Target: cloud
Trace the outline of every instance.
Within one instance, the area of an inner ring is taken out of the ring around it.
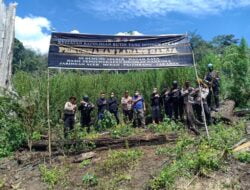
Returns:
[[[78,34],[81,33],[77,30],[74,30],[70,31],[70,33]]]
[[[165,15],[171,12],[176,12],[184,14],[193,15],[199,15],[216,14],[222,12],[220,11],[228,10],[250,6],[250,0],[219,0],[221,1],[215,0],[108,0],[110,1],[102,0],[96,0],[94,1],[88,0],[84,2],[78,0],[77,6],[82,9],[91,11],[100,15],[109,16],[115,16],[112,18],[119,18],[134,17],[143,16],[147,17]]]
[[[132,31],[130,32],[119,32],[115,35],[122,36],[131,36],[129,35],[135,36],[139,36],[143,35],[143,34],[137,31]]]
[[[50,21],[47,18],[43,17],[28,16],[23,18],[18,16],[16,16],[15,25],[15,32],[16,38],[22,42],[25,47],[33,50],[37,52],[42,54],[46,54],[48,53],[51,36],[52,29],[52,25]],[[75,29],[70,32],[72,33],[81,33],[77,30]]]
[[[38,52],[42,54],[48,53],[50,39],[51,37],[50,33],[51,31],[51,23],[47,18],[43,17],[32,17],[34,16],[27,17],[21,18],[23,17],[16,16],[15,27],[16,38],[20,40],[24,45],[27,48],[29,48]]]

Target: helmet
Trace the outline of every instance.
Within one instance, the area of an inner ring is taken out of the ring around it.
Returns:
[[[178,88],[178,82],[177,81],[173,81],[172,84],[172,86],[174,89]]]
[[[83,98],[83,100],[87,102],[89,99],[88,95],[84,95]]]
[[[177,85],[179,83],[177,81],[173,81],[172,83],[173,85]]]
[[[210,63],[206,66],[209,68],[213,68],[213,64],[211,63]]]
[[[185,86],[190,86],[190,81],[185,81]]]

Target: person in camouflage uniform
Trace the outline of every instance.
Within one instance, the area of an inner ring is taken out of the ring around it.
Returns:
[[[216,111],[218,110],[215,110],[219,108],[219,92],[220,94],[219,87],[220,87],[219,82],[220,79],[217,72],[213,69],[213,66],[210,62],[208,65],[208,72],[205,77],[204,80],[208,86],[209,88],[209,93],[207,99],[207,103],[210,109]],[[214,101],[216,109],[212,106],[212,99],[214,99]]]

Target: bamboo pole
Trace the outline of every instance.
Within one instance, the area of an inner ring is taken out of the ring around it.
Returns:
[[[202,97],[200,98],[201,100],[201,105],[202,111],[203,121],[205,126],[206,132],[208,139],[209,141],[210,137],[207,124],[206,119],[204,108]],[[198,76],[197,67],[193,51],[192,52],[193,60],[195,72],[197,81],[198,81],[199,77]],[[198,83],[200,96],[201,96],[201,87],[199,81]]]
[[[48,141],[49,157],[49,161],[51,165],[51,154],[52,156],[51,147],[51,132],[50,117],[50,76],[49,69],[48,67],[47,74],[47,115],[48,131]]]

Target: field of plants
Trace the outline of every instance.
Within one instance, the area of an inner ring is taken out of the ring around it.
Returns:
[[[145,99],[147,108],[147,115],[150,114],[149,98],[154,86],[161,90],[170,86],[173,80],[177,80],[181,87],[187,79],[194,87],[196,83],[194,68],[173,68],[145,71],[115,72],[94,72],[50,70],[50,108],[53,146],[58,147],[52,150],[52,164],[49,164],[48,150],[36,151],[31,147],[36,143],[47,143],[48,138],[47,111],[47,81],[46,58],[40,56],[29,50],[24,49],[20,42],[16,40],[13,66],[14,70],[12,81],[15,93],[2,93],[6,95],[0,97],[0,189],[30,189],[34,188],[43,189],[156,189],[205,189],[246,189],[250,188],[248,168],[249,168],[250,156],[249,152],[233,153],[233,146],[242,139],[246,138],[245,129],[250,117],[243,117],[230,124],[218,123],[209,127],[211,139],[206,139],[205,129],[201,129],[201,135],[197,137],[187,131],[184,123],[176,123],[166,119],[159,125],[148,124],[147,129],[139,129],[123,123],[117,126],[109,114],[103,122],[101,131],[95,130],[95,121],[89,134],[79,126],[79,113],[77,113],[77,121],[75,129],[70,136],[71,140],[83,143],[66,146],[67,142],[63,139],[63,126],[61,115],[64,105],[70,96],[76,96],[78,104],[83,95],[88,95],[91,102],[95,103],[101,92],[105,92],[107,96],[113,91],[119,100],[126,89],[132,94],[135,90],[139,90]],[[220,77],[221,100],[230,99],[236,101],[236,110],[250,107],[250,51],[244,39],[240,41],[229,35],[216,36],[211,42],[204,41],[199,35],[191,34],[191,41],[196,57],[198,73],[201,79],[206,72],[208,63],[213,63],[214,67],[219,73]],[[174,134],[175,138],[165,142],[160,142],[150,145],[137,144],[132,147],[129,140],[138,137],[145,139],[161,135],[167,138]],[[95,139],[109,139],[114,140],[125,139],[123,148],[98,149]],[[94,151],[94,156],[76,163],[76,159],[79,155],[79,151],[83,154],[88,151]],[[94,122],[96,118],[96,111],[94,111],[92,117]],[[19,59],[23,64],[19,66]]]

